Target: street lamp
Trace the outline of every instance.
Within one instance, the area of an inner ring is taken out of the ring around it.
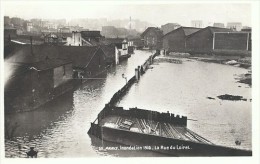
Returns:
[[[126,85],[127,83],[127,76],[126,78],[124,74],[122,74],[122,79],[123,77],[126,81]]]

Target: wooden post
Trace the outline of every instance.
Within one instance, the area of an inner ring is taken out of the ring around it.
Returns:
[[[249,33],[247,33],[247,52],[249,49]]]
[[[135,70],[135,76],[136,80],[139,80],[139,71],[137,67]]]
[[[215,48],[215,32],[213,32],[213,51]]]

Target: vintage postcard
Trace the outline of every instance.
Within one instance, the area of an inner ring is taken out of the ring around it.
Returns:
[[[153,157],[162,157],[171,161],[181,162],[189,157],[203,157],[188,159],[202,163],[214,160],[226,160],[232,163],[258,163],[259,141],[259,33],[259,3],[255,1],[208,2],[202,1],[72,1],[14,1],[1,1],[2,62],[1,119],[1,160],[5,163],[24,162],[25,158],[36,158],[28,162],[40,162],[44,159],[74,159],[81,158],[83,162],[94,157],[108,157],[108,161],[115,159],[137,159],[135,157],[148,157],[143,160],[158,159]]]

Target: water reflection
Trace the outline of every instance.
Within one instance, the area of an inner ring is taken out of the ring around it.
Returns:
[[[44,136],[48,136],[53,132],[48,129],[57,128],[60,124],[64,124],[71,115],[73,115],[73,92],[71,91],[46,104],[38,109],[34,111],[20,113],[10,114],[5,115],[5,127],[14,127],[16,123],[18,125],[12,136],[8,136],[12,138],[6,138],[6,156],[17,156],[16,152],[19,152],[19,148],[18,145],[21,145],[22,147],[20,156],[24,157],[26,151],[28,151],[31,146],[38,148],[42,146],[41,143],[44,138]]]
[[[199,134],[216,144],[233,147],[247,149],[251,149],[251,102],[249,101],[251,98],[251,89],[245,84],[238,84],[236,78],[238,74],[247,73],[246,69],[230,66],[212,63],[206,63],[197,61],[187,62],[184,61],[183,64],[160,63],[159,65],[154,65],[154,69],[148,71],[137,84],[132,87],[129,92],[118,105],[125,108],[136,107],[163,112],[169,111],[176,114],[185,115],[189,118],[199,121],[188,121],[188,128],[189,128]],[[227,94],[243,96],[248,101],[230,101],[217,99],[217,95]],[[235,142],[237,140],[241,141],[241,145],[236,145]],[[208,99],[207,97],[214,97],[215,100]]]
[[[94,121],[97,115],[104,106],[116,91],[120,89],[125,83],[125,79],[121,78],[123,73],[128,77],[134,76],[134,68],[143,63],[151,54],[150,52],[137,51],[134,55],[126,61],[121,63],[115,67],[109,68],[106,73],[94,80],[88,80],[77,88],[73,93],[55,100],[35,111],[6,115],[6,121],[13,125],[16,122],[21,125],[17,130],[12,139],[5,138],[5,147],[6,157],[24,157],[26,156],[25,152],[28,151],[30,146],[34,146],[39,151],[38,158],[45,157],[75,157],[98,156],[106,154],[96,152],[92,147],[90,138],[87,133],[90,126],[90,122]],[[18,144],[23,145],[20,152],[18,148]]]
[[[238,84],[234,78],[241,73],[246,73],[247,70],[235,67],[195,61],[186,61],[181,64],[177,64],[163,63],[156,65],[141,77],[141,80],[133,86],[119,104],[125,108],[136,107],[163,112],[169,111],[178,114],[187,116],[198,121],[188,121],[188,127],[199,134],[213,142],[221,145],[230,146],[241,148],[251,149],[251,102],[247,101],[240,101],[236,102],[224,101],[217,99],[211,100],[206,97],[215,97],[226,93],[234,95],[240,95],[248,99],[251,99],[251,88],[244,84]],[[5,115],[6,121],[13,125],[17,122],[20,126],[14,134],[12,139],[5,138],[5,149],[6,157],[25,157],[30,146],[34,146],[39,151],[38,158],[47,157],[78,157],[101,156],[164,156],[155,152],[113,151],[98,151],[99,145],[114,145],[115,143],[104,142],[87,134],[91,122],[95,120],[98,114],[113,95],[117,91],[125,84],[125,79],[121,78],[123,73],[128,79],[134,75],[134,70],[137,66],[142,64],[151,54],[150,52],[138,51],[126,61],[121,63],[115,67],[109,68],[103,78],[92,80],[88,80],[71,93],[66,94],[35,111]],[[235,145],[235,139],[240,139],[242,142],[240,146]],[[18,144],[21,144],[21,152],[18,148]]]

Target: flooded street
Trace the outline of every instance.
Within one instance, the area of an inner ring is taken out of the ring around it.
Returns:
[[[246,73],[246,69],[230,66],[183,59],[183,64],[161,63],[152,65],[153,69],[149,69],[141,78],[139,82],[134,85],[118,105],[126,108],[135,107],[162,112],[170,111],[169,112],[187,116],[187,117],[196,121],[188,121],[187,127],[202,136],[216,144],[246,149],[251,149],[251,101],[251,88],[245,84],[237,83],[235,79],[239,74]],[[165,156],[152,152],[115,152],[99,151],[98,147],[104,145],[114,145],[114,143],[103,142],[100,140],[87,134],[91,122],[95,120],[98,114],[116,91],[118,91],[125,83],[125,79],[121,77],[123,73],[128,79],[134,75],[134,69],[141,64],[153,53],[149,52],[136,50],[134,55],[126,61],[115,67],[108,70],[106,77],[95,80],[89,80],[74,91],[66,94],[35,111],[6,115],[6,125],[13,125],[17,122],[17,129],[14,133],[12,139],[5,139],[5,157],[26,157],[25,152],[32,146],[39,151],[38,158],[51,157],[79,157],[102,156]],[[233,101],[221,100],[216,97],[223,94],[227,94],[243,96],[248,101]],[[240,140],[242,145],[236,146],[235,141]],[[216,99],[209,99],[206,97],[212,97]],[[21,149],[18,148],[20,143]]]
[[[90,137],[87,133],[90,127],[90,123],[96,119],[97,115],[109,101],[113,94],[127,83],[122,76],[123,73],[128,79],[134,75],[134,70],[137,66],[142,64],[152,53],[147,51],[135,51],[135,54],[130,57],[127,61],[123,61],[115,67],[108,70],[106,78],[94,80],[89,80],[80,86],[77,90],[62,96],[48,104],[35,111],[6,115],[6,125],[12,126],[17,122],[18,126],[15,132],[12,140],[5,140],[5,149],[6,157],[26,157],[26,153],[29,149],[32,146],[39,151],[38,158],[45,157],[81,157],[105,155],[108,153],[104,152],[98,152],[92,145]],[[18,145],[21,144],[21,151],[19,151]]]
[[[161,63],[148,71],[135,86],[131,88],[129,92],[124,98],[119,105],[125,108],[132,107],[137,107],[143,109],[154,110],[162,112],[168,112],[186,116],[196,121],[188,120],[188,128],[216,144],[226,146],[247,149],[251,149],[251,101],[251,88],[246,84],[237,83],[235,79],[242,73],[247,73],[246,69],[225,65],[183,59],[184,60],[183,64]],[[220,100],[217,96],[226,94],[243,96],[248,101],[236,101]],[[237,146],[235,143],[236,140],[241,141],[241,145]],[[215,99],[208,99],[209,96]]]

